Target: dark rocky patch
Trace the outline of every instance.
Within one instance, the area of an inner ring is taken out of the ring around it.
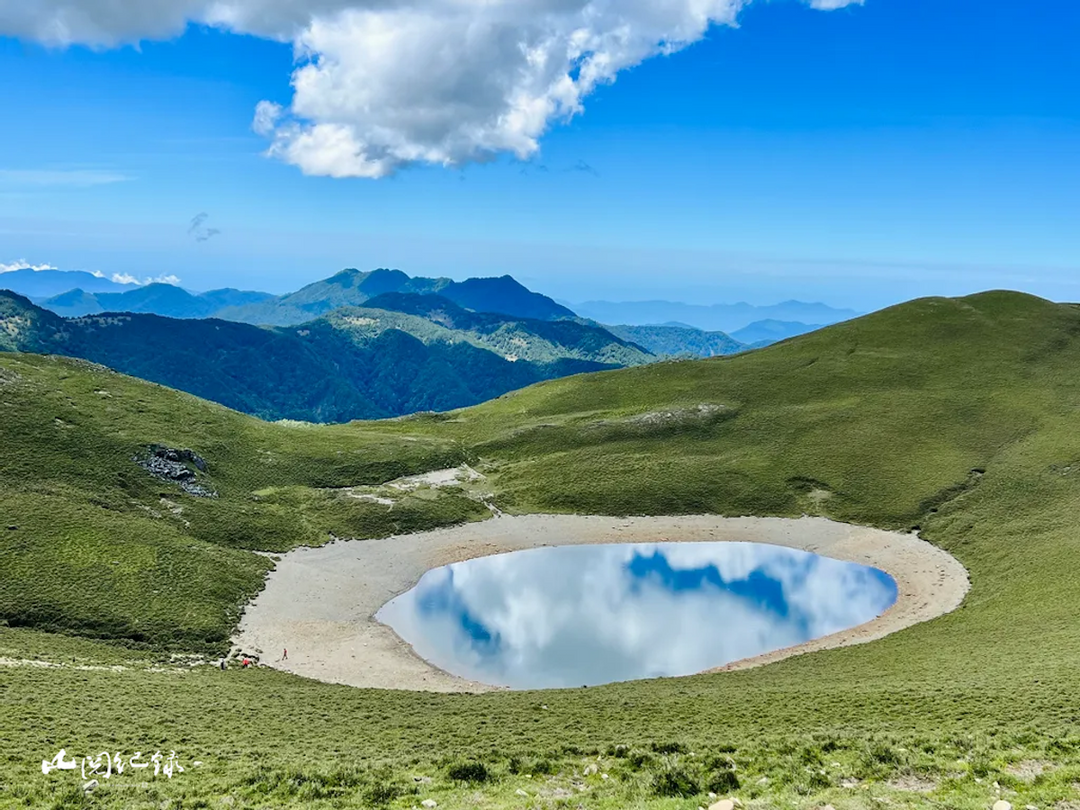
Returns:
[[[207,463],[203,458],[190,449],[177,449],[155,444],[148,447],[149,455],[144,458],[135,457],[135,462],[152,475],[164,481],[177,484],[186,492],[197,497],[216,497],[218,493],[198,483],[198,473],[207,471]]]

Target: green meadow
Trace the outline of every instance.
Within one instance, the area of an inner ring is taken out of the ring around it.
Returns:
[[[988,808],[1000,798],[1020,808],[1080,809],[1080,308],[1000,291],[959,299],[922,299],[744,355],[665,363],[548,381],[467,410],[329,427],[263,421],[78,360],[0,353],[0,808],[413,808],[432,800],[441,808],[697,808],[730,794],[750,808]],[[489,517],[488,503],[507,513],[817,515],[884,528],[913,530],[958,558],[970,572],[972,590],[956,612],[866,645],[802,656],[755,670],[547,692],[453,695],[372,691],[319,683],[264,668],[218,670],[211,661],[225,650],[243,605],[261,586],[276,553],[338,537],[372,538]],[[170,778],[126,770],[85,793],[79,771],[41,772],[61,747],[78,756],[104,751],[175,751],[186,770]],[[208,462],[199,478],[217,497],[195,498],[136,465],[153,443],[192,449]],[[384,487],[397,478],[467,463],[486,477],[468,486],[402,492]],[[393,493],[392,507],[354,496]]]

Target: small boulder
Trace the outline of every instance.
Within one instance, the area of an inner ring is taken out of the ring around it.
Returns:
[[[585,776],[595,775],[599,771],[598,767],[595,763],[587,766],[586,767],[583,772]]]
[[[421,802],[421,806],[425,808],[435,808],[438,806],[436,801],[432,799],[426,799]]]
[[[515,792],[516,795],[523,797],[527,797],[530,795],[524,790],[519,788]]]
[[[723,799],[710,805],[709,806],[708,810],[735,810],[735,803],[730,799]]]
[[[992,805],[992,810],[1012,810],[1012,806],[1010,802],[1003,800],[998,800]]]
[[[85,793],[90,793],[97,788],[99,784],[97,780],[90,780],[83,785],[83,789]]]

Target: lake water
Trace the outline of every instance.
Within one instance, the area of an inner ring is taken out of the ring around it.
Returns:
[[[415,587],[386,604],[376,615],[427,660],[445,671],[472,680],[519,689],[573,687],[636,679],[690,674],[803,642],[864,623],[883,613],[897,598],[896,582],[880,570],[768,544],[723,542],[548,547],[481,558],[427,571]]]

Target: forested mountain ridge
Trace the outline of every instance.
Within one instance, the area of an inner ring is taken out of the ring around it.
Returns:
[[[428,410],[441,411],[474,404],[544,379],[649,361],[651,355],[601,330],[567,321],[566,325],[469,313],[446,301],[438,306],[454,310],[458,321],[495,326],[484,332],[448,328],[416,315],[377,309],[345,308],[296,327],[263,327],[217,319],[175,319],[141,313],[112,313],[65,319],[13,293],[0,292],[0,350],[67,355],[99,363],[114,369],[196,395],[262,418],[330,422],[387,417]],[[569,334],[579,340],[561,343],[543,330]]]
[[[575,317],[574,313],[547,297],[529,290],[509,276],[494,278],[474,278],[459,282],[446,278],[411,277],[399,270],[381,268],[368,272],[346,269],[327,279],[308,285],[293,293],[244,306],[228,307],[215,314],[219,317],[251,323],[277,325],[290,325],[300,323],[344,306],[362,306],[375,297],[388,293],[427,295],[435,293],[468,309],[540,320]]]

